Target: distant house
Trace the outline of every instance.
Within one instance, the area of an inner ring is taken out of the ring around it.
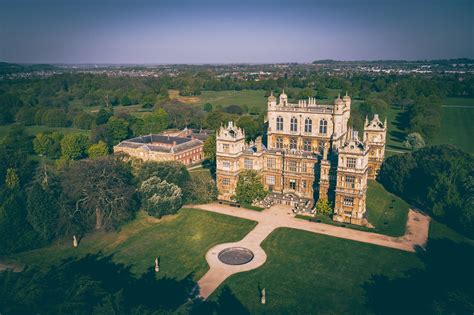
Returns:
[[[189,165],[201,162],[204,158],[203,145],[203,141],[191,135],[189,136],[176,136],[153,134],[151,134],[122,141],[118,145],[114,146],[114,153],[122,152],[134,157],[139,158],[145,161],[179,161],[186,165]]]

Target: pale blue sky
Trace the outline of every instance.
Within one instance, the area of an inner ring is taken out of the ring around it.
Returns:
[[[0,61],[30,63],[233,63],[310,62],[317,59],[361,60],[386,59],[434,59],[441,58],[474,57],[474,6],[471,0],[372,0],[274,1],[222,0],[206,1],[84,0],[0,0]]]

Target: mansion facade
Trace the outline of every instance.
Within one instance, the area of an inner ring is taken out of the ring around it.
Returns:
[[[367,180],[375,178],[384,158],[387,126],[387,122],[381,122],[377,114],[370,122],[366,117],[363,138],[359,139],[359,134],[348,127],[352,99],[348,95],[336,99],[333,105],[321,105],[316,103],[316,99],[301,100],[296,103],[289,103],[284,90],[278,99],[272,95],[268,99],[268,131],[265,146],[261,137],[247,144],[245,140],[245,131],[229,122],[227,126],[222,126],[216,135],[216,170],[219,199],[231,201],[235,193],[239,172],[248,169],[255,170],[261,177],[265,188],[269,190],[269,194],[265,200],[266,204],[285,203],[303,211],[311,212],[315,199],[327,198],[334,206],[333,220],[360,225],[365,224]]]

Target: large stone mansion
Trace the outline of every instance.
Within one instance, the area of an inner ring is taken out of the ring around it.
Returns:
[[[367,180],[375,178],[384,158],[387,126],[387,122],[381,122],[377,114],[371,121],[365,119],[363,139],[359,139],[358,133],[348,127],[352,99],[348,95],[336,99],[333,105],[318,105],[315,99],[301,100],[296,103],[289,103],[287,96],[283,91],[278,100],[272,94],[268,99],[268,120],[267,145],[263,145],[261,137],[247,144],[245,140],[245,131],[229,122],[227,126],[222,126],[216,135],[217,177],[217,184],[219,192],[219,199],[230,201],[235,193],[239,172],[246,169],[252,169],[260,174],[264,185],[270,192],[265,202],[289,204],[300,210],[310,212],[318,198],[327,198],[334,206],[333,220],[360,225],[365,224]]]

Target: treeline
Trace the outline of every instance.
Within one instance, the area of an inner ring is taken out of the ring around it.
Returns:
[[[441,145],[428,147],[406,154],[392,156],[386,159],[382,166],[377,180],[381,182],[386,189],[398,195],[423,210],[428,212],[432,217],[446,224],[452,228],[472,238],[474,237],[474,157],[450,145]]]
[[[143,163],[138,160],[129,160],[124,156],[97,154],[94,150],[94,145],[88,147],[87,153],[84,152],[88,138],[82,135],[65,135],[59,144],[61,157],[57,162],[37,158],[32,153],[40,148],[39,137],[35,138],[34,145],[20,125],[11,128],[7,136],[2,142],[0,148],[0,236],[2,240],[0,244],[0,254],[7,254],[46,245],[56,238],[75,235],[79,237],[90,231],[103,229],[107,230],[114,229],[134,218],[135,214],[141,207],[152,215],[158,217],[178,211],[184,203],[197,203],[208,202],[218,197],[214,181],[209,176],[199,175],[191,176],[183,164],[177,162]],[[57,145],[45,151],[47,155],[57,149]]]

